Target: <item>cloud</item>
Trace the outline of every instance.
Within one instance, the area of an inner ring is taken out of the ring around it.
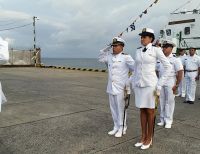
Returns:
[[[17,20],[25,19],[29,19],[32,17],[28,14],[23,12],[16,11],[8,10],[1,9],[0,12],[0,18],[3,19],[1,18],[6,19],[16,19],[14,20],[19,19]]]
[[[137,1],[127,0],[83,0],[40,0],[36,1],[30,0],[20,0],[16,1],[0,0],[1,11],[0,12],[0,24],[2,24],[1,19],[5,21],[5,18],[20,21],[24,21],[18,24],[24,24],[26,19],[30,22],[32,22],[32,17],[36,16],[40,18],[40,20],[36,22],[36,27],[37,45],[42,48],[42,56],[47,57],[97,57],[99,49],[103,48],[107,44],[109,43],[111,39],[125,29],[147,6],[153,2],[144,0]],[[161,0],[155,5],[149,9],[147,14],[142,17],[136,24],[136,30],[127,34],[125,34],[123,38],[127,41],[126,50],[129,53],[133,53],[140,44],[138,34],[143,27],[152,27],[158,35],[160,29],[166,24],[170,13],[184,3],[182,0],[169,0],[167,1]],[[14,46],[18,46],[33,47],[33,26],[28,27],[11,31],[4,31],[0,34],[5,38],[9,38],[12,40],[16,40],[11,44]],[[189,9],[195,8],[198,3],[198,0],[194,0],[194,3],[189,4]]]

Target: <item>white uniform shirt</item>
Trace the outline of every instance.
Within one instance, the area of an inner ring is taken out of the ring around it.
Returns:
[[[8,43],[8,42],[3,40],[0,36],[0,64],[2,64],[9,60]]]
[[[131,56],[123,53],[122,52],[116,55],[108,52],[108,51],[101,50],[100,53],[99,57],[99,61],[107,64],[108,70],[108,78],[107,93],[114,95],[116,95],[123,92],[125,88],[126,84],[128,80],[129,76],[128,77],[129,70],[133,71],[134,69],[134,61]]]
[[[184,54],[182,57],[181,55],[177,58],[181,58],[180,59],[182,63],[183,66],[184,64],[185,58],[188,56]]]
[[[156,47],[152,46],[152,43],[151,43],[146,46],[146,52],[143,52],[144,47],[137,50],[136,53],[135,64],[135,68],[132,83],[133,86],[142,87],[157,86],[157,89],[160,90],[162,86],[167,79],[168,74],[170,73],[171,67],[169,61],[163,53],[161,49],[161,48]],[[158,60],[163,63],[164,68],[164,72],[162,77],[158,79],[156,73],[156,68],[157,60]]]
[[[196,55],[192,56],[188,55],[189,56],[186,56],[184,63],[185,68],[186,72],[188,69],[189,71],[196,70],[198,71],[198,69],[200,66],[200,57]]]
[[[181,62],[180,58],[177,58],[172,55],[174,54],[171,54],[167,57],[170,62],[170,63],[172,67],[172,68],[168,76],[168,79],[165,81],[164,86],[169,86],[167,85],[173,86],[175,84],[177,72],[181,70],[183,70],[183,66]],[[161,77],[164,73],[164,69],[163,64],[158,62],[158,66],[157,68],[159,72],[159,77]]]

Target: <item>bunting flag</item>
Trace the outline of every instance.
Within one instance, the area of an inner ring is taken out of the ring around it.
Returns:
[[[156,4],[159,0],[155,0],[154,4],[155,3]]]
[[[135,26],[133,22],[130,26],[131,30],[131,31],[135,30]]]
[[[120,38],[123,34],[123,31],[119,36]]]
[[[130,28],[131,31],[135,30],[135,24],[137,21],[138,20],[142,18],[143,16],[144,15],[148,13],[148,9],[152,7],[153,5],[158,3],[159,0],[155,0],[150,6],[149,4],[149,7],[144,10],[132,23],[129,27],[128,27],[122,32],[117,36],[119,37],[123,37],[121,36],[125,33],[123,32],[127,32],[128,33]]]
[[[147,14],[147,10],[146,10],[142,13]]]

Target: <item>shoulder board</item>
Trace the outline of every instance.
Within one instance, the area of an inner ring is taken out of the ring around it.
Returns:
[[[157,47],[156,45],[152,45],[152,46]]]
[[[139,47],[136,49],[141,49],[143,47]]]
[[[160,63],[158,60],[157,63]]]
[[[121,54],[125,55],[129,55],[130,54],[124,53]]]

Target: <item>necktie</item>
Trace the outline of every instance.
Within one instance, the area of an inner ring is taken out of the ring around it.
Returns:
[[[141,51],[146,52],[147,48],[146,47]]]

